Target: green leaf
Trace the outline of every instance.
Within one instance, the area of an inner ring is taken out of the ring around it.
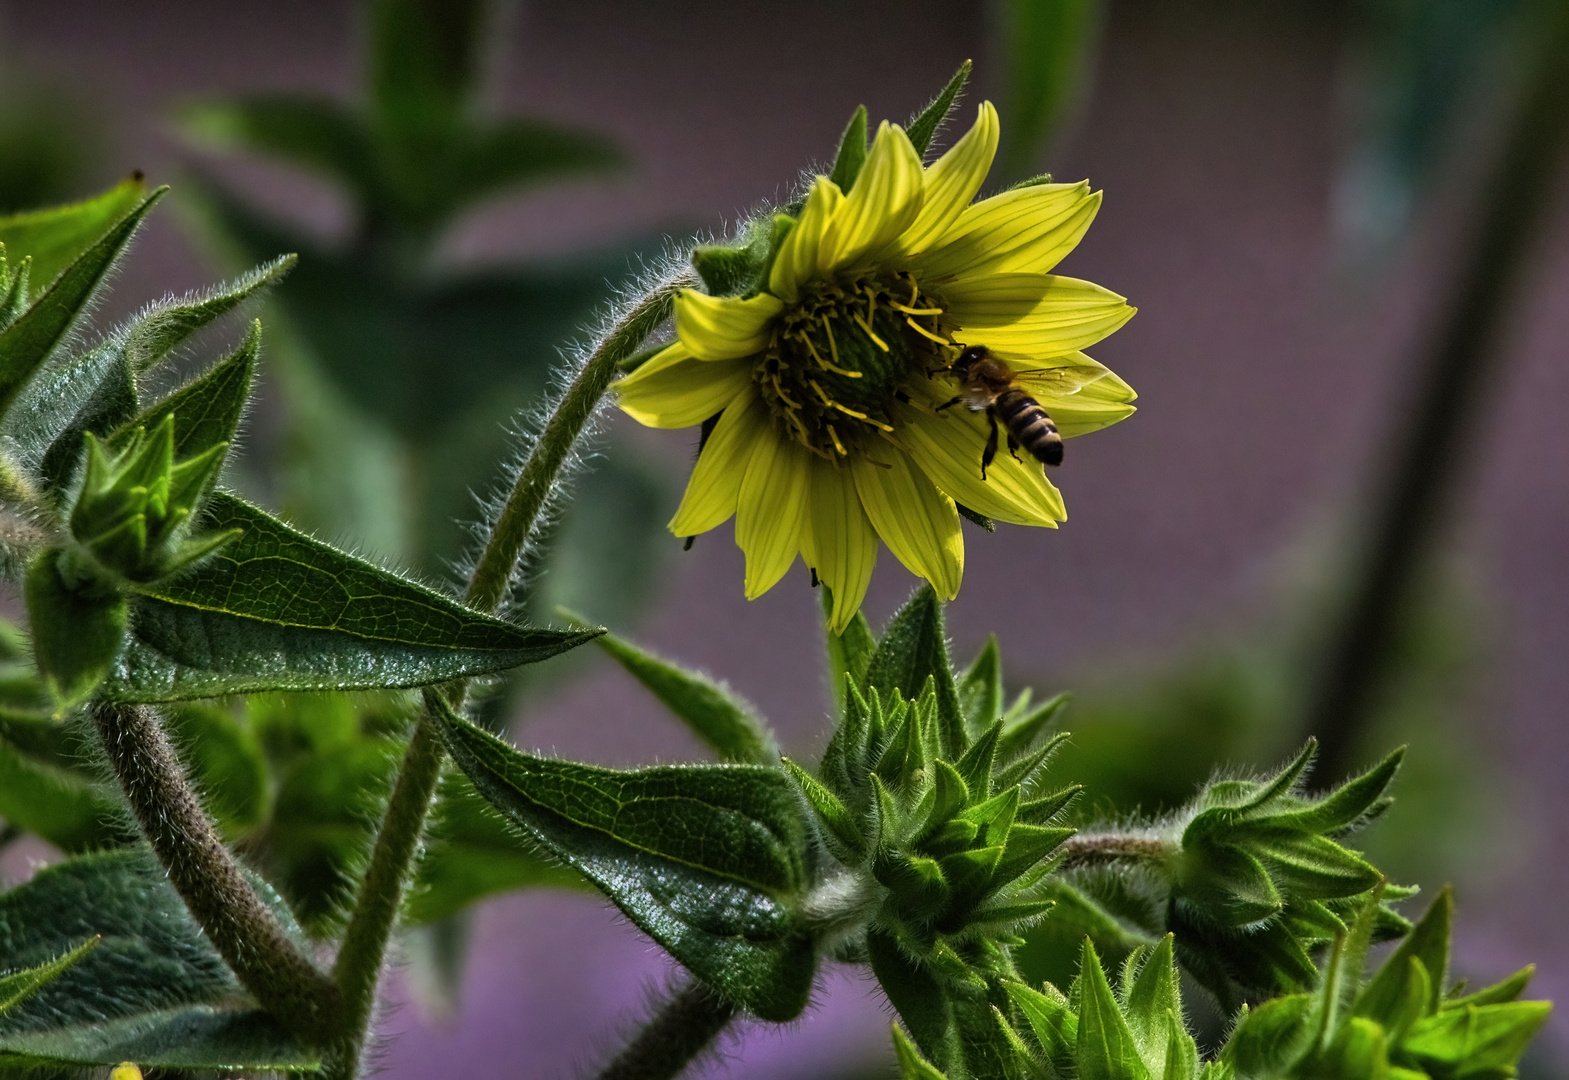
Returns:
[[[1358,995],[1352,1011],[1356,1015],[1383,1021],[1395,1013],[1405,995],[1405,986],[1412,959],[1420,960],[1430,979],[1430,990],[1425,1009],[1427,1013],[1436,1012],[1448,978],[1449,946],[1453,916],[1453,891],[1447,885],[1439,893],[1422,918]]]
[[[1006,175],[1011,179],[1027,175],[1051,137],[1059,127],[1082,82],[1098,36],[1101,17],[1099,0],[1005,0],[1001,7],[1004,30],[999,40],[1006,43],[1005,61],[1007,136],[1003,155]]]
[[[962,1062],[949,1001],[930,965],[917,964],[897,939],[887,932],[874,928],[867,932],[867,952],[874,975],[923,1054],[944,1069],[952,1071],[955,1063]]]
[[[919,697],[928,678],[935,679],[938,727],[943,752],[951,759],[959,757],[968,745],[949,659],[941,602],[929,585],[919,589],[891,620],[868,664],[865,684],[885,695],[895,691],[911,701]]]
[[[127,625],[128,605],[123,597],[88,586],[80,590],[69,587],[62,579],[61,561],[66,552],[53,547],[35,559],[27,574],[24,591],[34,643],[35,660],[58,707],[62,710],[83,700],[105,679],[121,650]]]
[[[279,282],[297,263],[297,255],[283,255],[257,266],[233,280],[177,299],[159,302],[142,314],[123,331],[123,352],[133,371],[141,375],[155,368],[198,332]],[[260,333],[253,323],[253,334]]]
[[[147,586],[135,604],[130,638],[103,691],[115,701],[156,702],[280,689],[297,690],[404,688],[489,673],[543,660],[592,639],[596,633],[527,628],[482,615],[420,585],[308,537],[236,497],[218,491],[209,501],[200,526],[213,533],[242,530],[240,537],[191,572]]]
[[[260,347],[260,320],[253,322],[246,338],[234,353],[142,413],[113,433],[107,441],[111,448],[119,450],[129,443],[136,430],[155,431],[169,416],[174,418],[174,459],[180,461],[195,458],[221,444],[232,443],[249,396]]]
[[[69,265],[52,285],[21,317],[0,333],[0,418],[5,417],[22,389],[89,306],[95,294],[146,215],[167,189],[159,188],[150,195]]]
[[[978,736],[1003,716],[1003,687],[1001,657],[996,635],[989,633],[986,645],[958,682],[957,692],[969,735],[973,738]]]
[[[1149,1080],[1149,1072],[1139,1054],[1134,1036],[1108,983],[1093,944],[1086,938],[1078,985],[1079,1019],[1076,1048],[1079,1076],[1085,1080]]]
[[[950,115],[971,74],[972,62],[966,59],[960,66],[954,75],[933,101],[907,124],[906,132],[918,154],[924,157],[937,133]]]
[[[31,258],[30,280],[34,291],[44,288],[109,230],[110,226],[124,218],[145,198],[145,183],[139,175],[127,179],[102,194],[78,203],[0,217],[0,240],[13,271],[24,258]]]
[[[596,642],[663,703],[724,760],[761,765],[773,764],[779,760],[779,747],[766,723],[753,706],[723,684],[702,674],[678,666],[615,635],[604,632]]]
[[[1464,1076],[1509,1075],[1528,1043],[1546,1021],[1552,1009],[1551,1002],[1535,1001],[1478,1006],[1472,1005],[1444,1011],[1416,1023],[1401,1043],[1397,1052],[1434,1074]]]
[[[829,177],[847,196],[850,192],[868,155],[868,115],[865,105],[859,105],[845,128]]]
[[[453,773],[444,776],[432,811],[414,885],[405,901],[403,923],[418,926],[449,918],[489,895],[525,888],[555,888],[582,891],[591,886],[580,874],[539,851],[539,844],[505,819],[480,796],[465,774]]]
[[[0,1066],[66,1062],[81,1065],[113,1065],[129,1059],[146,1066],[301,1069],[317,1063],[272,1021],[245,1006],[246,997],[149,854],[140,848],[77,857],[39,871],[31,881],[0,895],[0,969],[36,966],[96,936],[102,941],[70,967],[0,1017]],[[263,882],[254,883],[286,927],[293,924],[288,912]]]
[[[75,964],[100,943],[101,938],[95,937],[89,939],[71,951],[51,961],[17,972],[0,977],[0,1017]]]
[[[597,173],[623,167],[627,160],[620,150],[605,137],[534,120],[509,118],[487,125],[484,129],[470,133],[460,145],[444,195],[453,209],[501,192],[559,177]]]
[[[806,887],[807,824],[798,794],[783,772],[744,765],[665,767],[626,772],[528,756],[449,712],[445,717],[448,748],[482,796],[600,888],[631,919],[701,979],[761,1018],[778,1022],[796,1017],[805,1006],[815,967],[814,945],[796,908]]]
[[[135,834],[118,799],[93,776],[76,766],[87,759],[78,739],[68,734],[64,725],[45,718],[13,714],[8,711],[0,717],[0,818],[45,840],[64,851],[72,852],[116,846],[130,841]]]
[[[183,109],[177,119],[185,135],[217,149],[238,149],[274,156],[336,181],[358,194],[378,190],[382,184],[373,136],[358,113],[350,107],[321,98],[276,94],[203,102]]]
[[[251,730],[228,711],[209,705],[184,704],[166,713],[166,723],[182,752],[182,761],[204,796],[203,803],[229,840],[241,838],[261,824],[268,810],[269,778],[267,764],[260,745]]]

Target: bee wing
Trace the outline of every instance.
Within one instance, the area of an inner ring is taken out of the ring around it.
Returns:
[[[1038,394],[1059,397],[1070,396],[1110,375],[1109,370],[1099,365],[1067,364],[1014,371],[1015,378],[1025,388]]]

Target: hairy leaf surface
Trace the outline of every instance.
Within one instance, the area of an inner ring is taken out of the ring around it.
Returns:
[[[526,628],[477,613],[427,588],[308,537],[254,506],[220,491],[210,499],[200,527],[215,532],[240,529],[243,535],[191,572],[151,585],[134,606],[131,638],[105,685],[106,696],[122,702],[155,702],[270,690],[334,690],[419,686],[538,662],[592,639],[596,632]]]
[[[445,729],[453,756],[485,798],[600,888],[623,912],[705,982],[764,1019],[783,1022],[796,1016],[805,1006],[814,970],[814,949],[796,908],[806,881],[807,828],[798,797],[783,773],[754,766],[698,766],[619,771],[529,756],[449,712]]]

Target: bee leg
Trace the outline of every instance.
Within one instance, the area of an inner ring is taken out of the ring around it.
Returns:
[[[940,412],[956,404],[959,404],[963,399],[962,395],[954,397],[948,401],[941,405],[936,407],[936,411]]]
[[[1023,463],[1016,452],[1020,445],[1010,431],[1007,441],[1007,448],[1010,455],[1016,462]]]
[[[985,481],[987,467],[991,464],[996,455],[999,440],[997,423],[993,410],[987,409],[987,416],[989,427],[989,436],[983,452],[981,466],[981,479]]]

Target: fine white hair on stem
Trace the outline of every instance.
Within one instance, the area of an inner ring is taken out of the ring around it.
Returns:
[[[553,370],[547,391],[509,425],[514,445],[489,496],[477,497],[479,520],[470,527],[471,539],[467,558],[454,566],[463,580],[471,580],[522,472],[538,448],[540,436],[586,364],[627,321],[652,293],[670,293],[678,285],[695,280],[688,259],[690,244],[669,245],[661,256],[645,264],[630,284],[618,289],[595,322],[578,341],[561,349],[562,362]],[[606,403],[602,399],[595,407],[550,481],[549,489],[513,567],[504,602],[503,614],[519,614],[526,608],[532,588],[543,571],[551,537],[570,498],[571,481],[589,467],[595,455]]]

